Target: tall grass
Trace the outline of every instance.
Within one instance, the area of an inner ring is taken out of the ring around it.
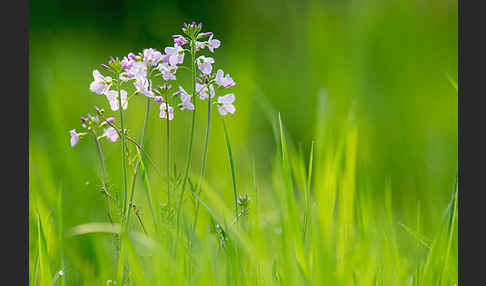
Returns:
[[[121,228],[115,224],[88,221],[63,229],[63,216],[69,215],[69,207],[62,201],[62,193],[66,191],[52,173],[44,174],[39,181],[33,180],[31,171],[29,215],[30,222],[29,285],[119,285],[126,266],[126,285],[164,285],[168,283],[178,285],[457,285],[457,181],[452,187],[451,198],[438,231],[433,238],[427,238],[418,226],[421,218],[417,215],[418,227],[403,224],[394,216],[390,185],[384,183],[386,197],[384,206],[375,202],[364,187],[357,185],[357,177],[367,174],[356,174],[356,154],[359,150],[359,130],[352,116],[348,119],[343,138],[327,138],[327,145],[321,139],[327,136],[318,134],[307,156],[289,137],[285,128],[285,118],[267,105],[266,113],[275,131],[276,153],[272,160],[272,176],[265,179],[254,172],[248,183],[240,184],[236,190],[236,175],[238,169],[229,139],[231,132],[223,121],[225,138],[214,139],[226,141],[228,152],[227,170],[231,172],[233,188],[218,190],[202,177],[200,183],[205,192],[196,192],[196,187],[191,188],[188,199],[200,203],[199,224],[193,229],[194,205],[184,203],[181,208],[181,234],[176,248],[171,251],[172,240],[176,237],[174,227],[165,221],[159,203],[162,196],[150,187],[147,171],[139,151],[137,155],[146,196],[145,202],[139,201],[140,207],[151,211],[141,213],[147,233],[133,223],[130,232],[120,238],[123,246],[121,256],[126,257],[125,265],[117,265],[113,259],[116,250],[112,246],[113,233],[122,234]],[[250,198],[249,213],[238,218],[237,195],[248,194]],[[43,153],[33,153],[29,159],[39,163]],[[232,193],[235,200],[228,200],[220,192]],[[198,174],[190,174],[188,182],[199,180]],[[51,194],[58,199],[54,202],[49,200],[45,194]],[[76,240],[85,242],[82,250]],[[159,223],[166,226],[157,230]],[[415,245],[413,250],[405,245]]]

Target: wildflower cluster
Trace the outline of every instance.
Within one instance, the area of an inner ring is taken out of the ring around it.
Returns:
[[[179,96],[179,103],[174,103],[181,110],[195,110],[192,95],[179,85],[174,90],[169,82],[177,80],[176,74],[179,68],[188,68],[183,65],[186,52],[199,53],[206,49],[211,53],[221,46],[221,42],[213,37],[213,32],[201,33],[202,24],[193,23],[184,25],[182,29],[185,35],[173,35],[173,46],[165,47],[164,53],[152,48],[145,49],[137,55],[130,53],[122,59],[111,57],[108,63],[100,66],[110,74],[105,76],[97,70],[93,70],[93,81],[90,86],[91,91],[100,95],[105,95],[109,103],[111,110],[115,111],[122,107],[125,111],[128,107],[129,98],[126,84],[131,84],[135,90],[134,94],[140,94],[152,99],[160,105],[159,117],[173,120],[175,108],[169,102],[170,96]],[[213,73],[214,58],[207,56],[201,55],[196,58],[197,67],[200,72],[196,79],[196,88],[195,93],[199,95],[200,100],[215,97],[215,89],[221,88],[226,89],[232,87],[235,83],[229,74],[225,74],[221,68]],[[234,93],[217,97],[216,103],[219,113],[224,116],[229,113],[233,114],[236,110],[233,104],[235,100]],[[154,80],[161,78],[162,82],[155,87]]]
[[[97,135],[99,130],[102,130],[103,132],[101,136],[97,137],[98,140],[104,138],[112,142],[117,141],[118,137],[117,130],[112,126],[115,121],[114,117],[104,118],[104,109],[100,109],[95,106],[95,110],[98,115],[92,116],[89,112],[86,117],[80,117],[81,123],[81,132],[77,132],[75,128],[69,131],[71,137],[70,142],[71,146],[75,146],[79,141],[80,139],[90,133]]]
[[[145,233],[146,232],[139,209],[133,201],[136,188],[137,171],[142,162],[141,152],[148,159],[151,165],[155,165],[143,148],[145,129],[150,118],[149,106],[156,104],[159,110],[158,117],[164,119],[167,140],[165,145],[166,159],[167,204],[163,204],[163,210],[167,213],[164,217],[170,224],[175,213],[179,232],[179,219],[187,183],[191,181],[190,174],[196,114],[198,101],[207,101],[208,114],[205,143],[200,177],[204,177],[204,171],[210,131],[211,107],[216,105],[218,113],[222,116],[235,113],[236,109],[234,105],[235,95],[224,91],[236,85],[230,75],[217,66],[213,55],[222,43],[211,32],[201,32],[202,24],[191,23],[183,25],[182,34],[173,35],[171,45],[162,49],[148,48],[136,53],[131,52],[121,58],[113,57],[92,72],[93,79],[89,86],[90,91],[105,98],[107,110],[118,111],[120,128],[115,125],[115,117],[105,117],[106,110],[95,107],[96,114],[81,118],[82,124],[79,132],[74,129],[70,130],[71,146],[75,146],[82,138],[91,132],[95,142],[103,175],[102,191],[107,197],[107,213],[112,223],[120,223],[124,230],[129,224],[130,212],[137,217]],[[177,116],[177,112],[185,111],[192,112],[191,134],[189,139],[187,156],[184,173],[179,180],[175,173],[171,178],[170,134],[171,122]],[[103,137],[112,142],[120,141],[121,147],[123,192],[117,192],[114,187],[113,197],[109,194],[108,185],[108,177],[100,141]],[[141,139],[139,143],[130,136],[124,122],[124,112],[128,110],[129,102],[142,97],[147,102]],[[221,226],[215,223],[211,227],[211,231],[217,235],[221,248],[229,241],[227,235]],[[243,214],[248,214],[248,197],[240,197],[237,203]],[[184,76],[191,78],[191,87],[185,87],[177,82]],[[178,201],[171,197],[171,186],[180,188]],[[199,194],[202,189],[200,178],[195,193]],[[133,167],[133,176],[130,183],[128,169]],[[131,152],[129,146],[132,142],[136,146],[136,152]],[[112,207],[115,206],[117,216],[112,216]],[[197,206],[196,208],[194,226],[197,221]],[[226,137],[226,126],[222,118]],[[191,74],[183,74],[187,70]],[[230,139],[226,138],[228,145]],[[117,249],[122,249],[118,244]]]

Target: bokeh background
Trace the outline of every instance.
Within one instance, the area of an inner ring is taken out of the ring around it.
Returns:
[[[458,95],[450,80],[457,81],[458,57],[457,1],[450,0],[286,1],[269,0],[223,1],[87,1],[31,0],[30,5],[29,62],[29,180],[31,189],[36,189],[48,207],[56,203],[55,190],[63,189],[63,204],[68,212],[63,223],[67,226],[105,219],[103,200],[97,191],[99,175],[97,156],[92,142],[82,142],[74,148],[70,147],[68,130],[80,127],[79,117],[93,111],[93,105],[108,106],[105,98],[89,92],[93,70],[113,56],[121,56],[150,47],[161,50],[172,43],[171,34],[178,34],[184,22],[203,21],[203,30],[212,31],[222,44],[214,56],[218,66],[229,72],[237,83],[233,90],[236,96],[237,113],[226,118],[236,162],[238,185],[251,184],[251,168],[254,162],[260,178],[265,178],[271,171],[271,160],[276,151],[271,124],[262,104],[270,105],[279,112],[292,140],[307,154],[319,128],[326,128],[326,135],[316,144],[329,144],[343,138],[343,125],[351,115],[358,126],[357,166],[356,177],[359,186],[366,186],[378,205],[382,204],[385,185],[390,184],[393,197],[393,208],[398,221],[406,221],[421,208],[423,215],[424,234],[432,234],[451,196],[457,165],[457,109]],[[218,188],[232,188],[219,116],[214,116],[208,159],[207,179]],[[152,108],[147,149],[162,169],[165,154],[157,108]],[[173,160],[182,167],[184,162],[190,115],[180,113],[175,124]],[[137,137],[141,130],[145,100],[131,101],[128,116],[128,127]],[[105,144],[104,150],[110,175],[115,185],[120,177],[118,146]],[[202,151],[205,113],[199,113],[194,166],[199,166]]]

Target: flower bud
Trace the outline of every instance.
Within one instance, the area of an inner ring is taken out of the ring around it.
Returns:
[[[174,43],[180,46],[186,45],[187,41],[183,36],[179,35],[173,35]]]
[[[213,35],[213,33],[211,32],[207,32],[203,33],[201,33],[197,36],[197,40],[198,39],[205,37],[209,37]]]

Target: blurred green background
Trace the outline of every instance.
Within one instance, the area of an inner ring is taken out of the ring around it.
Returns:
[[[81,1],[31,0],[30,4],[29,59],[29,169],[30,188],[37,188],[47,205],[56,205],[55,193],[47,190],[62,188],[63,203],[68,212],[63,223],[67,226],[105,219],[103,199],[97,191],[99,171],[94,145],[86,140],[71,149],[68,130],[80,127],[79,117],[93,111],[93,105],[107,106],[106,99],[89,91],[93,70],[113,56],[121,56],[150,47],[161,50],[172,43],[171,34],[180,34],[183,22],[203,21],[203,31],[212,31],[222,44],[215,54],[216,66],[231,74],[237,85],[231,89],[236,95],[237,112],[227,118],[236,164],[238,185],[251,184],[251,167],[254,159],[259,176],[264,179],[271,171],[271,159],[276,151],[271,126],[260,104],[266,101],[279,111],[292,139],[307,154],[318,128],[326,129],[326,135],[316,144],[330,144],[342,138],[344,122],[352,115],[358,126],[357,170],[357,186],[367,186],[377,204],[381,204],[386,182],[390,182],[393,195],[393,208],[399,221],[405,221],[421,207],[426,213],[423,218],[424,234],[430,234],[450,199],[457,166],[457,93],[447,77],[457,81],[458,58],[457,1],[448,0],[292,1],[199,1],[192,3],[181,1]],[[232,188],[220,119],[218,114],[214,119],[209,148],[207,178],[217,188]],[[161,169],[165,156],[157,107],[153,107],[149,127],[147,149]],[[182,167],[185,159],[185,141],[189,132],[189,114],[180,113],[176,116],[173,159]],[[131,101],[127,116],[129,129],[138,137],[142,124],[145,100]],[[121,182],[118,147],[106,143],[104,149],[110,175],[115,185]],[[198,170],[202,150],[205,113],[199,115],[195,153],[194,170]],[[324,108],[325,119],[318,115],[318,108]],[[55,178],[56,185],[44,178]]]

